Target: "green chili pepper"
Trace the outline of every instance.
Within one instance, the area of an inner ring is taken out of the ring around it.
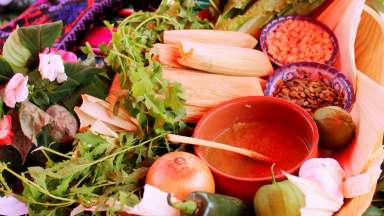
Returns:
[[[181,211],[181,215],[186,216],[243,216],[252,215],[250,210],[246,204],[246,203],[239,199],[232,197],[223,195],[204,192],[194,192],[189,194],[185,200],[180,202],[174,201],[173,202],[171,194],[168,194],[168,201],[169,205]]]

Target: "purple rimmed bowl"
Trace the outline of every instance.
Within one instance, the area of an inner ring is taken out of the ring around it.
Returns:
[[[280,24],[285,22],[289,20],[299,20],[306,21],[317,26],[328,34],[332,43],[333,50],[332,51],[330,58],[326,61],[323,63],[326,64],[333,65],[335,62],[339,48],[336,36],[334,34],[327,26],[320,22],[310,17],[302,16],[285,16],[275,19],[265,26],[261,32],[260,37],[260,46],[264,53],[266,53],[272,62],[279,66],[285,65],[278,60],[273,56],[272,56],[268,50],[267,39],[270,33],[276,29],[279,25]]]
[[[270,76],[267,82],[266,87],[264,92],[265,96],[273,96],[277,83],[281,80],[285,82],[295,78],[303,78],[304,74],[298,71],[306,71],[309,75],[311,79],[316,81],[321,78],[329,81],[332,88],[339,92],[343,93],[344,98],[343,99],[344,104],[343,109],[347,111],[351,111],[352,107],[355,97],[353,87],[352,85],[345,76],[335,68],[331,66],[326,64],[322,64],[314,62],[299,62],[283,66],[275,71],[273,75]]]

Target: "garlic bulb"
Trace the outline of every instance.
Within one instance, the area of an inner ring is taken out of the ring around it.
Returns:
[[[335,159],[329,158],[315,158],[307,160],[300,169],[299,173],[299,177],[307,179],[312,181],[316,183],[328,194],[338,200],[336,201],[342,202],[344,198],[343,194],[342,185],[345,174],[344,171],[340,165]]]

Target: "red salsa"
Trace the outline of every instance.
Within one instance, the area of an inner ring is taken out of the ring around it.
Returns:
[[[217,136],[215,141],[245,148],[251,149],[270,157],[277,161],[275,169],[276,175],[282,171],[286,171],[292,168],[303,160],[308,154],[309,150],[303,139],[289,129],[283,126],[277,124],[256,122],[257,123],[236,123],[231,128],[227,129]],[[227,174],[239,177],[267,177],[272,175],[270,170],[271,164],[256,161],[247,157],[235,153],[211,148],[207,148],[205,157],[208,163]]]

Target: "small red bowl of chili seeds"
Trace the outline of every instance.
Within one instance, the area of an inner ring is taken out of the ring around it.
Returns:
[[[278,18],[269,23],[262,31],[260,37],[260,42],[262,50],[265,52],[276,65],[280,66],[297,62],[314,62],[332,65],[335,61],[338,50],[338,46],[337,39],[332,31],[326,26],[313,18],[300,16],[287,16]]]
[[[326,64],[321,64],[314,62],[300,62],[286,65],[278,69],[269,79],[266,85],[265,92],[265,96],[272,96],[288,100],[302,107],[308,112],[312,114],[319,108],[329,106],[338,106],[348,111],[351,110],[354,99],[354,93],[352,85],[343,74],[333,67]]]

